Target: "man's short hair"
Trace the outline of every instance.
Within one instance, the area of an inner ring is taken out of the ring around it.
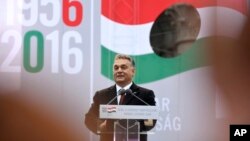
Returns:
[[[133,58],[128,55],[122,54],[118,54],[115,56],[115,60],[121,59],[125,59],[131,62],[132,66],[135,67],[135,63],[133,59]]]

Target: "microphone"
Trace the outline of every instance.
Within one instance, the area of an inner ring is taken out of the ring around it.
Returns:
[[[132,92],[132,90],[131,89],[127,89],[126,92],[128,94],[130,94],[138,99],[145,104],[149,106],[152,106],[146,102],[134,94],[138,93],[136,92]]]
[[[114,101],[117,97],[123,94],[127,93],[127,90],[123,89],[121,89],[117,92],[119,93],[106,104],[107,105],[108,105]]]

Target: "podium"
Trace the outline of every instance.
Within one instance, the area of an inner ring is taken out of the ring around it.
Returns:
[[[140,124],[139,120],[145,120],[144,124],[145,123],[149,125],[147,126],[153,126],[153,120],[158,118],[159,112],[158,108],[156,106],[152,106],[132,105],[100,105],[99,113],[100,119],[108,119],[115,120],[113,129],[112,133],[114,134],[113,139],[113,141],[140,141],[140,134],[146,134],[142,132],[140,130]]]

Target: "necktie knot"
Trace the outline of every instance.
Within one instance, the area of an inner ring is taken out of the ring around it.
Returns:
[[[121,88],[118,92],[118,96],[119,95],[125,94],[125,89]]]

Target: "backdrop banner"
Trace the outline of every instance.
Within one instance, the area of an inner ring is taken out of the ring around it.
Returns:
[[[155,92],[157,105],[159,112],[157,123],[154,130],[156,134],[148,135],[149,141],[173,140],[178,141],[210,141],[221,136],[218,131],[225,125],[221,121],[227,114],[224,108],[223,98],[219,96],[219,91],[211,78],[211,70],[209,62],[206,56],[206,43],[216,34],[232,40],[239,34],[246,18],[247,8],[247,0],[241,0],[155,0],[0,0],[0,91],[20,91],[25,100],[42,106],[46,109],[62,114],[60,118],[73,131],[76,136],[81,141],[85,138],[89,141],[99,141],[98,136],[90,133],[84,124],[85,114],[89,109],[95,91],[114,85],[112,70],[114,56],[118,53],[130,54],[135,60],[136,66],[135,84],[151,89]],[[169,9],[177,9],[177,15],[168,17],[162,24],[160,28],[168,31],[166,37],[158,42],[178,44],[183,43],[175,41],[178,37],[185,36],[183,32],[175,32],[181,24],[187,22],[190,17],[180,17],[186,13],[176,7],[180,5],[191,5],[198,13],[198,18],[200,22],[196,37],[188,49],[181,51],[177,56],[163,57],[156,54],[152,45],[151,30],[159,16],[164,10],[167,16]]]

